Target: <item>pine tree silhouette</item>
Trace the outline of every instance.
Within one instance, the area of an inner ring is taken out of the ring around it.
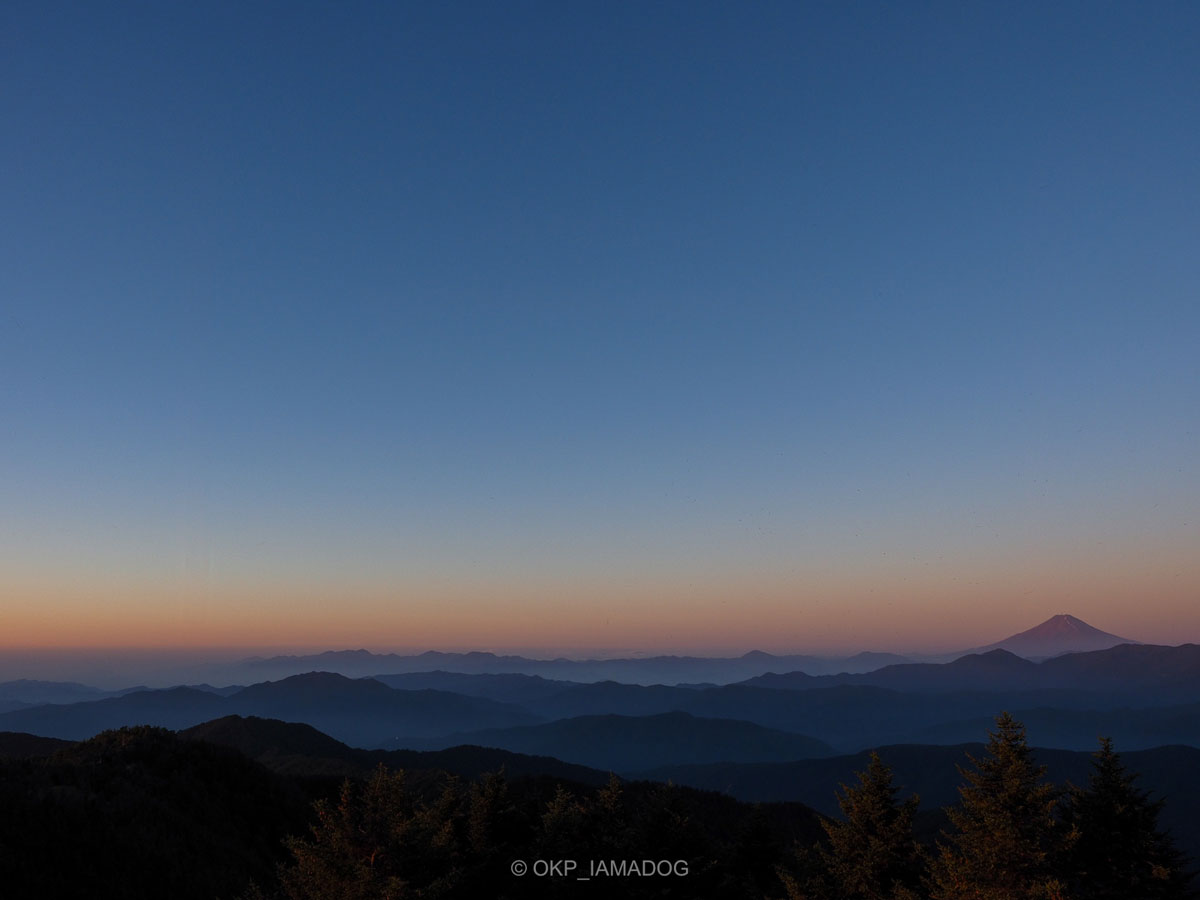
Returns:
[[[924,866],[923,855],[913,835],[913,821],[920,800],[916,795],[898,804],[892,771],[872,752],[867,770],[857,774],[858,784],[852,788],[843,785],[839,805],[846,821],[824,820],[822,824],[830,845],[802,855],[804,872],[798,877],[780,872],[790,900],[918,900]]]
[[[1146,900],[1171,900],[1194,897],[1184,859],[1169,836],[1158,828],[1158,816],[1164,801],[1150,799],[1148,793],[1135,787],[1136,774],[1128,774],[1108,737],[1101,739],[1100,748],[1094,755],[1092,772],[1087,789],[1074,788],[1069,792],[1066,821],[1074,831],[1069,858],[1072,896],[1081,900],[1124,900],[1137,897]]]
[[[960,787],[961,807],[946,810],[956,831],[939,842],[940,853],[931,866],[931,897],[935,900],[1028,900],[1066,897],[1063,886],[1057,875],[1062,845],[1062,828],[1055,818],[1059,790],[1043,781],[1046,768],[1034,764],[1023,726],[1005,712],[996,719],[996,731],[991,733],[986,756],[980,759],[969,757],[975,769],[958,768],[968,783]]]

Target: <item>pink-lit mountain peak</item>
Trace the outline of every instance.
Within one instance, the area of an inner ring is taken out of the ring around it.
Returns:
[[[1129,644],[1138,642],[1103,631],[1069,614],[1058,614],[1032,628],[981,648],[977,652],[1002,649],[1023,657],[1033,659],[1047,658],[1068,653],[1101,650],[1122,644]]]

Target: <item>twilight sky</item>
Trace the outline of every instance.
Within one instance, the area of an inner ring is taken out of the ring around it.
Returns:
[[[953,649],[990,642],[1063,611],[1130,638],[1173,644],[1200,638],[1200,7],[1193,3],[972,4],[774,3],[17,3],[0,17],[0,647],[196,646],[776,651]]]

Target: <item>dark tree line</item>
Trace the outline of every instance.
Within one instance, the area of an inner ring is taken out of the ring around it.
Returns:
[[[1047,783],[1027,744],[1023,727],[1006,715],[1000,718],[985,753],[962,769],[961,803],[948,810],[949,826],[937,841],[914,838],[918,799],[901,799],[889,768],[877,756],[840,797],[843,818],[827,821],[800,804],[743,804],[725,795],[666,784],[612,780],[600,788],[543,777],[508,778],[497,772],[471,781],[428,770],[388,771],[345,781],[277,775],[231,749],[181,738],[163,729],[135,728],[109,732],[48,757],[0,762],[0,897],[177,898],[181,900],[354,900],[607,897],[742,900],[1165,900],[1195,897],[1184,860],[1157,824],[1161,804],[1139,789],[1108,741],[1102,741],[1087,785],[1061,789]],[[668,874],[612,871],[582,882],[592,862],[682,862],[685,868]],[[574,860],[579,869],[537,873],[536,862]],[[511,868],[518,860],[530,867],[522,876]]]
[[[664,784],[622,782],[614,776],[603,789],[511,783],[495,772],[470,785],[450,777],[436,798],[411,791],[404,774],[381,767],[367,780],[345,782],[338,797],[316,803],[316,820],[307,835],[286,840],[292,862],[280,868],[276,887],[254,886],[244,900],[398,900],[402,898],[533,898],[602,897],[758,900],[778,887],[776,868],[786,849],[785,834],[816,836],[817,818],[799,806],[779,805],[775,817],[722,795]],[[553,861],[575,861],[576,870],[539,873],[535,866]],[[637,874],[613,872],[611,864],[641,863]],[[646,872],[644,863],[670,862],[671,871]],[[610,868],[598,876],[590,869],[595,862]],[[525,874],[514,874],[513,863],[525,863]]]
[[[1135,785],[1136,776],[1126,772],[1109,739],[1102,739],[1087,786],[1061,789],[1044,781],[1045,768],[1034,763],[1023,726],[1006,714],[1000,716],[983,758],[969,758],[973,768],[959,767],[965,782],[960,788],[961,804],[946,810],[952,827],[932,848],[919,845],[912,834],[917,797],[898,803],[890,771],[876,755],[856,786],[843,789],[840,805],[846,820],[825,822],[826,843],[798,850],[796,866],[780,871],[789,900],[1122,900],[1179,900],[1196,897],[1184,859],[1157,823],[1161,804]]]

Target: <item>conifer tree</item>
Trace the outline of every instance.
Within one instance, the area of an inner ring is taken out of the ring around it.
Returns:
[[[931,866],[931,895],[934,900],[1027,900],[1066,897],[1056,871],[1062,849],[1062,828],[1056,820],[1057,788],[1044,782],[1045,767],[1034,764],[1023,726],[1005,712],[996,719],[997,730],[991,733],[986,756],[980,759],[969,757],[975,769],[958,768],[968,783],[960,787],[961,807],[946,810],[956,830],[939,843],[940,853]]]
[[[1093,771],[1086,789],[1073,788],[1069,794],[1066,820],[1075,833],[1069,857],[1073,896],[1083,900],[1127,900],[1134,897],[1146,900],[1172,900],[1197,896],[1190,888],[1182,854],[1175,847],[1170,837],[1158,828],[1158,816],[1164,801],[1150,799],[1148,793],[1134,786],[1137,775],[1127,773],[1109,738],[1102,738],[1100,749],[1094,754]]]
[[[872,752],[867,770],[857,774],[858,786],[844,787],[839,802],[845,821],[824,820],[822,825],[829,839],[829,846],[801,854],[802,871],[798,877],[780,872],[790,900],[833,898],[840,900],[917,900],[923,872],[923,855],[913,835],[913,821],[920,799],[914,796],[901,803],[897,802],[891,770]]]
[[[873,751],[867,770],[858,774],[859,785],[853,788],[843,786],[843,795],[838,802],[846,821],[827,820],[822,823],[830,841],[830,847],[824,854],[830,873],[842,896],[850,900],[915,900],[922,873],[922,856],[913,834],[913,820],[920,800],[916,795],[898,804],[891,771]]]
[[[400,874],[403,861],[398,850],[408,843],[408,832],[411,822],[411,808],[402,772],[390,773],[381,765],[370,780],[360,785],[348,780],[344,783],[337,805],[321,800],[316,803],[317,820],[308,839],[292,838],[286,842],[295,859],[295,864],[280,871],[285,896],[293,900],[374,900],[404,896],[405,881]]]

